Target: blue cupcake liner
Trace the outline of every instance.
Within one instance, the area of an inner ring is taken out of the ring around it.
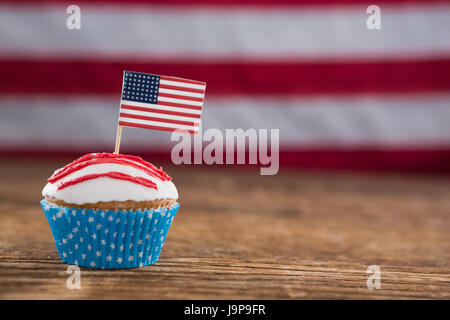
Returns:
[[[66,263],[91,268],[113,269],[142,267],[155,263],[158,259],[168,231],[176,213],[180,206],[179,202],[167,208],[122,211],[74,208],[59,206],[42,199],[41,204],[50,226],[60,258]]]

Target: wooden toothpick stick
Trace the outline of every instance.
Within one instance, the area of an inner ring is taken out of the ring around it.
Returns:
[[[117,132],[116,140],[115,149],[114,153],[117,154],[119,154],[120,144],[121,140],[122,126],[120,125],[118,125]]]

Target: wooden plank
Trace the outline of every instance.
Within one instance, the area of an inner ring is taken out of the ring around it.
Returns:
[[[170,231],[159,261],[153,266],[127,270],[96,270],[81,268],[81,290],[66,289],[67,267],[58,257],[46,219],[39,206],[40,193],[47,177],[58,167],[70,161],[42,159],[31,160],[3,159],[0,163],[0,299],[69,299],[73,298],[96,299],[277,299],[329,298],[334,299],[399,299],[450,299],[450,180],[446,177],[397,176],[312,173],[283,170],[276,176],[260,176],[257,168],[198,167],[192,166],[166,168],[179,188],[181,208]],[[368,265],[378,265],[381,269],[381,290],[369,290],[366,286]]]

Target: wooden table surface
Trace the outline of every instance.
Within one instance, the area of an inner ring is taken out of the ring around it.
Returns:
[[[2,159],[0,165],[0,299],[110,299],[309,299],[313,298],[350,299],[371,299],[450,298],[450,178],[370,174],[316,173],[283,170],[276,176],[260,176],[257,168],[242,169],[221,167],[166,167],[179,188],[181,208],[175,219],[158,262],[154,266],[125,270],[96,270],[81,268],[81,289],[68,290],[66,286],[67,266],[58,257],[48,224],[39,204],[41,190],[47,178],[55,168],[67,163],[68,159],[38,159],[33,162],[16,159]],[[381,272],[381,290],[369,290],[366,285],[368,265],[379,265]]]

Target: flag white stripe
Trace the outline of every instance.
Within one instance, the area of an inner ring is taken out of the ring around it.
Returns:
[[[190,97],[203,98],[205,94],[201,93],[196,93],[185,91],[171,89],[159,88],[159,92],[163,93],[179,95]]]
[[[386,149],[392,146],[399,148],[432,148],[437,146],[450,147],[450,93],[425,95],[355,96],[294,97],[210,98],[208,111],[203,114],[202,119],[205,129],[216,128],[225,133],[226,129],[244,128],[267,129],[280,128],[280,146],[299,149],[308,148],[364,149],[369,147]],[[74,97],[69,100],[64,97],[44,97],[0,96],[0,145],[21,149],[31,147],[45,147],[63,149],[95,147],[109,148],[113,145],[116,132],[112,123],[117,123],[118,110],[114,108],[115,102],[113,98],[90,97]],[[156,130],[130,130],[126,132],[127,146],[139,149],[169,147],[167,140],[167,134]]]
[[[134,110],[124,109],[121,108],[121,113],[134,114],[132,115],[144,116],[153,117],[163,119],[177,120],[198,123],[200,122],[200,119],[191,118],[187,117],[171,115],[158,113],[153,113],[151,112]]]
[[[137,102],[133,101],[121,100],[121,104],[139,107],[148,108],[154,108],[162,110],[187,113],[191,114],[200,115],[201,115],[201,110],[197,110],[180,107],[166,106],[162,105],[145,103]]]
[[[201,8],[186,10],[180,8],[141,6],[124,8],[111,5],[98,6],[86,4],[82,5],[82,29],[69,37],[64,24],[64,8],[60,6],[43,6],[39,4],[23,6],[1,6],[0,11],[0,39],[3,39],[0,51],[2,55],[33,57],[37,54],[50,54],[61,57],[106,56],[130,59],[147,57],[161,57],[165,59],[175,59],[232,58],[306,57],[317,59],[329,59],[333,57],[399,56],[403,59],[405,53],[409,55],[438,56],[450,52],[450,6],[446,3],[431,5],[387,6],[382,8],[382,30],[370,31],[366,26],[367,15],[363,6],[349,6],[344,8],[337,6],[320,6],[308,8],[276,8],[269,10],[241,7],[235,9]],[[149,32],[149,30],[165,30],[165,32]],[[337,38],[333,30],[340,30]]]
[[[183,99],[171,98],[166,97],[158,96],[158,101],[167,102],[176,103],[193,106],[203,106],[203,102],[200,102],[188,100]]]
[[[180,82],[168,80],[165,80],[161,79],[160,82],[160,84],[175,86],[189,88],[194,89],[205,90],[206,86],[205,85],[201,85],[189,83]]]
[[[122,117],[119,117],[119,121],[129,122],[131,123],[147,125],[153,126],[157,126],[161,127],[178,129],[193,130],[195,131],[198,130],[198,127],[194,126],[183,125],[170,123],[154,121],[138,119],[124,117],[120,116]]]

